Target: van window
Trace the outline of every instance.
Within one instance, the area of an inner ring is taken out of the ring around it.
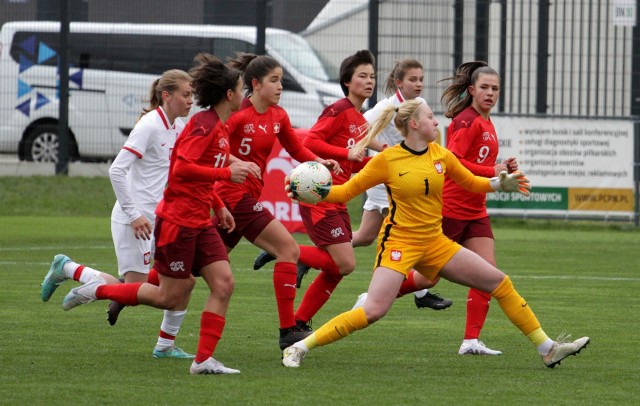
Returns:
[[[295,35],[287,35],[279,33],[270,33],[267,37],[267,43],[272,47],[288,61],[299,71],[310,77],[323,81],[337,80],[337,77],[333,78],[328,74],[334,69],[329,69],[325,64],[318,56],[316,52],[302,37]]]

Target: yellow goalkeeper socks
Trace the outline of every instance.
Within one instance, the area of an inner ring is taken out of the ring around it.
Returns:
[[[355,331],[366,328],[369,324],[367,320],[365,312],[362,308],[358,308],[343,313],[335,317],[323,325],[310,336],[304,339],[305,346],[310,350],[317,346],[321,346],[329,344],[339,340],[345,337]]]
[[[501,308],[510,321],[526,335],[534,345],[538,346],[549,338],[542,329],[538,320],[526,301],[520,296],[514,288],[509,277],[507,275],[498,286],[491,294],[498,302]]]

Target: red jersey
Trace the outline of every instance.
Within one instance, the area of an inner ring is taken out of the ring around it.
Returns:
[[[265,113],[258,113],[251,102],[248,98],[242,102],[241,110],[233,114],[227,122],[230,133],[230,153],[241,160],[256,163],[259,167],[262,174],[265,172],[267,159],[272,151],[276,138],[293,159],[301,162],[314,160],[318,157],[303,146],[293,129],[286,111],[279,106],[269,106]],[[249,175],[242,184],[226,181],[218,182],[215,187],[216,192],[233,208],[245,193],[259,200],[264,184],[263,180]]]
[[[361,162],[347,160],[348,150],[354,147],[357,142],[367,134],[368,124],[362,113],[358,111],[348,98],[343,98],[325,108],[318,120],[310,130],[308,136],[303,140],[303,144],[319,156],[325,159],[335,159],[340,165],[343,172],[337,175],[332,171],[333,185],[343,184],[350,179],[352,174],[359,172],[370,158],[366,158]],[[336,208],[342,209],[347,206],[343,203],[320,203],[315,206],[323,206],[327,209]]]
[[[459,159],[461,163],[475,175],[490,178],[496,175],[494,168],[498,155],[499,144],[495,129],[490,119],[485,119],[470,105],[453,119],[447,131],[447,148]],[[443,191],[443,216],[461,220],[474,220],[488,216],[486,209],[486,194],[468,192],[447,177]]]
[[[157,216],[174,223],[191,228],[208,227],[211,223],[211,209],[217,210],[225,206],[215,193],[213,187],[215,180],[230,179],[231,172],[227,166],[229,153],[229,138],[227,126],[220,121],[215,110],[211,109],[197,113],[192,117],[181,133],[176,142],[171,155],[168,182],[163,199],[159,204],[156,210]]]

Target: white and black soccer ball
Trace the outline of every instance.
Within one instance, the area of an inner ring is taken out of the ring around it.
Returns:
[[[321,201],[329,193],[332,183],[332,176],[328,168],[323,165],[313,161],[309,161],[300,164],[292,170],[289,176],[290,186],[290,190],[293,195],[293,198],[301,202],[315,204]]]

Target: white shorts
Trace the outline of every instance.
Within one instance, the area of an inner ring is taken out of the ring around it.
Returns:
[[[367,199],[364,204],[363,207],[364,210],[377,211],[384,216],[383,211],[388,210],[389,205],[388,198],[385,185],[383,184],[374,186],[366,191]]]
[[[111,229],[118,265],[118,274],[122,276],[131,271],[143,274],[148,274],[155,247],[153,233],[151,235],[151,240],[136,239],[130,224],[124,224],[111,221]]]

